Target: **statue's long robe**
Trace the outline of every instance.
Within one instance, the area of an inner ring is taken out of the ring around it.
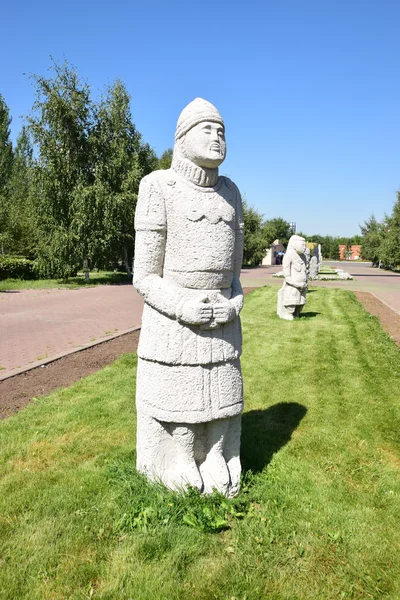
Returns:
[[[188,423],[206,422],[215,419],[235,416],[243,411],[243,389],[239,358],[241,354],[241,328],[239,314],[243,304],[243,294],[239,278],[243,252],[243,220],[240,194],[236,186],[226,177],[218,177],[215,187],[198,186],[188,177],[171,169],[164,171],[155,171],[141,181],[135,219],[136,241],[135,247],[134,284],[145,300],[138,354],[137,394],[136,399],[138,409],[161,421]],[[219,327],[214,321],[208,326],[185,324],[180,318],[183,303],[189,299],[216,302],[223,297],[232,301],[237,316],[231,321]]]

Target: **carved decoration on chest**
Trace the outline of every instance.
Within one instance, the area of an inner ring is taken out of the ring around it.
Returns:
[[[184,217],[193,222],[198,221],[204,218],[213,224],[223,221],[228,224],[233,225],[235,218],[235,203],[236,199],[234,193],[223,183],[212,189],[198,189],[183,183],[172,180],[168,180],[165,189],[165,196],[167,217],[173,215]]]

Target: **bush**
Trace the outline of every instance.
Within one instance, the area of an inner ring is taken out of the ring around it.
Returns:
[[[34,264],[34,261],[21,257],[0,257],[0,279],[6,279],[10,278],[26,280],[36,279],[37,275]]]

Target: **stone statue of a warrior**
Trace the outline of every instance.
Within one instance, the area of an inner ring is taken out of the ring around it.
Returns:
[[[306,243],[305,239],[297,235],[293,235],[289,240],[287,250],[283,259],[283,272],[285,280],[282,287],[278,293],[277,313],[280,318],[287,320],[291,320],[299,316],[306,302],[306,294],[308,287],[307,258],[305,254],[306,250]]]
[[[239,489],[241,469],[239,456],[243,391],[240,363],[241,347],[241,328],[239,314],[243,305],[243,293],[239,278],[243,251],[243,219],[240,192],[228,177],[219,176],[218,168],[226,156],[225,126],[218,110],[207,101],[197,98],[182,111],[177,124],[171,169],[155,171],[141,181],[135,219],[136,241],[135,245],[134,284],[145,301],[138,352],[136,405],[137,409],[137,468],[151,479],[161,481],[170,488],[177,489],[190,485],[207,494],[215,489],[228,496],[236,495]]]

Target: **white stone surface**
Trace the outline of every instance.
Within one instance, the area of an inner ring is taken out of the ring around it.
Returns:
[[[306,247],[304,254],[305,256],[306,262],[306,266],[307,280],[310,275],[310,269],[311,253],[310,248]]]
[[[319,267],[318,260],[316,255],[313,255],[310,260],[310,265],[309,274],[310,278],[317,278],[319,273]]]
[[[280,318],[287,320],[292,320],[300,315],[306,301],[307,281],[307,261],[305,253],[306,249],[306,243],[305,239],[294,234],[289,241],[287,251],[283,259],[283,272],[285,280],[282,287],[278,293],[278,298],[277,313]]]
[[[243,219],[240,193],[232,180],[218,175],[218,168],[226,156],[224,123],[216,108],[203,99],[196,99],[183,110],[178,120],[172,166],[169,170],[152,172],[141,181],[135,219],[136,239],[135,248],[134,285],[145,300],[138,355],[136,406],[138,414],[137,445],[137,467],[151,479],[161,481],[170,488],[178,489],[191,484],[206,494],[216,489],[228,496],[237,494],[240,483],[240,438],[243,389],[240,366],[241,344],[241,328],[239,314],[243,305],[243,293],[239,278],[243,251]]]

